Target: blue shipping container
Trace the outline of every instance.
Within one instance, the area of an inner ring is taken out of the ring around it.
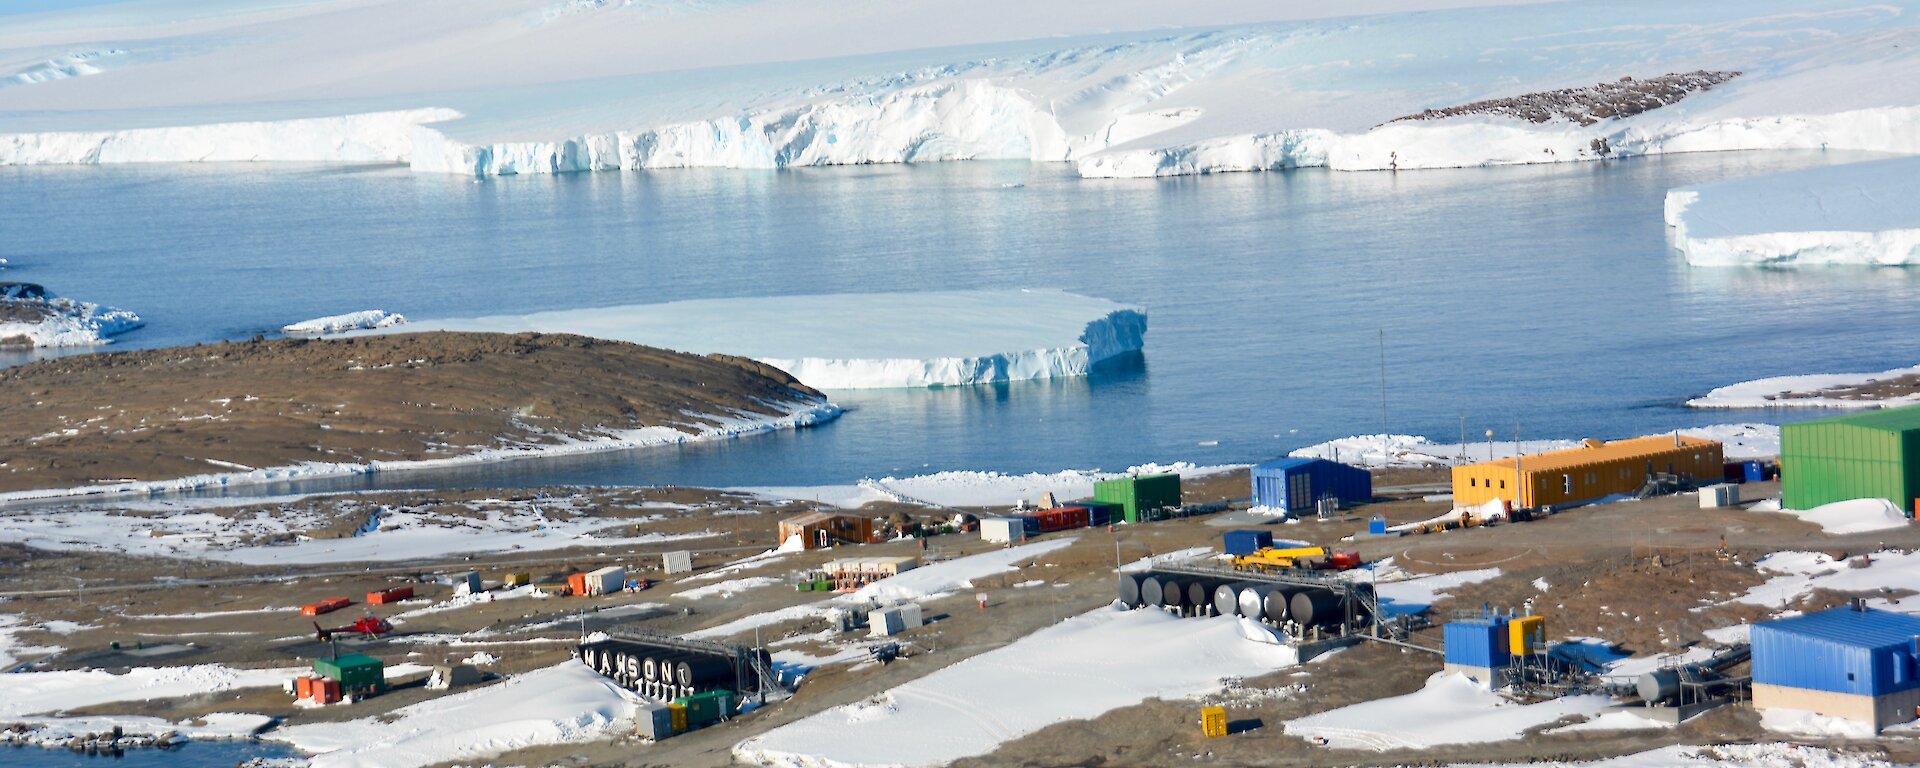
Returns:
[[[1387,533],[1387,523],[1384,519],[1375,517],[1369,521],[1368,533],[1375,535],[1383,535]]]
[[[1024,515],[1014,516],[1022,522],[1024,532],[1029,536],[1034,536],[1040,533],[1040,525],[1038,520],[1031,516]]]
[[[1372,499],[1372,477],[1367,470],[1322,459],[1295,458],[1270,461],[1254,466],[1252,473],[1252,505],[1301,513],[1313,510],[1317,501],[1324,498],[1334,498],[1346,502],[1364,502]]]
[[[1088,527],[1103,527],[1113,523],[1113,506],[1099,503],[1076,502],[1077,505],[1084,506],[1088,509],[1089,519]]]
[[[1270,532],[1261,530],[1234,530],[1225,532],[1223,536],[1223,550],[1230,555],[1241,555],[1250,554],[1260,549],[1272,546],[1273,539]]]
[[[1759,461],[1747,461],[1742,464],[1744,479],[1747,482],[1761,482],[1767,480],[1765,465]]]
[[[1507,618],[1503,616],[1489,616],[1485,620],[1448,623],[1443,628],[1445,663],[1479,667],[1494,668],[1506,667],[1509,663]]]
[[[1920,688],[1920,669],[1916,669],[1915,636],[1920,635],[1920,617],[1875,610],[1857,611],[1847,606],[1797,617],[1754,624],[1751,635],[1753,681],[1757,683],[1854,695],[1878,696]]]

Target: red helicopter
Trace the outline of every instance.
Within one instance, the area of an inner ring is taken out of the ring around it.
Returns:
[[[321,628],[316,621],[314,625],[317,638],[323,642],[327,641],[337,634],[357,634],[372,639],[376,639],[382,634],[392,632],[393,628],[389,621],[370,615],[366,615],[349,626],[334,628]]]

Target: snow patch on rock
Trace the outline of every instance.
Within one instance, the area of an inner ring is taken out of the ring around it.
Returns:
[[[322,335],[343,333],[348,331],[391,327],[406,323],[407,319],[402,315],[381,310],[365,310],[355,312],[312,319],[284,326],[281,331],[288,334],[311,335]]]

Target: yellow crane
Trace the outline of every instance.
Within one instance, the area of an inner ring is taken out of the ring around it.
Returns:
[[[1235,570],[1259,572],[1266,573],[1298,569],[1305,565],[1301,561],[1327,557],[1327,551],[1321,547],[1277,548],[1261,548],[1252,553],[1234,557],[1233,566]]]

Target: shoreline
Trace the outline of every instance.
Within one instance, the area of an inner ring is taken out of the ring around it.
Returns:
[[[736,438],[784,429],[795,429],[828,423],[844,413],[839,406],[823,399],[817,402],[770,403],[786,415],[754,418],[699,415],[695,417],[721,423],[693,433],[663,426],[619,431],[614,436],[529,448],[489,449],[447,458],[340,463],[318,462],[252,469],[248,471],[204,474],[163,480],[137,481],[58,488],[0,492],[0,504],[60,499],[150,496],[220,487],[241,487],[291,481],[321,479],[480,465],[526,459],[602,453]]]

